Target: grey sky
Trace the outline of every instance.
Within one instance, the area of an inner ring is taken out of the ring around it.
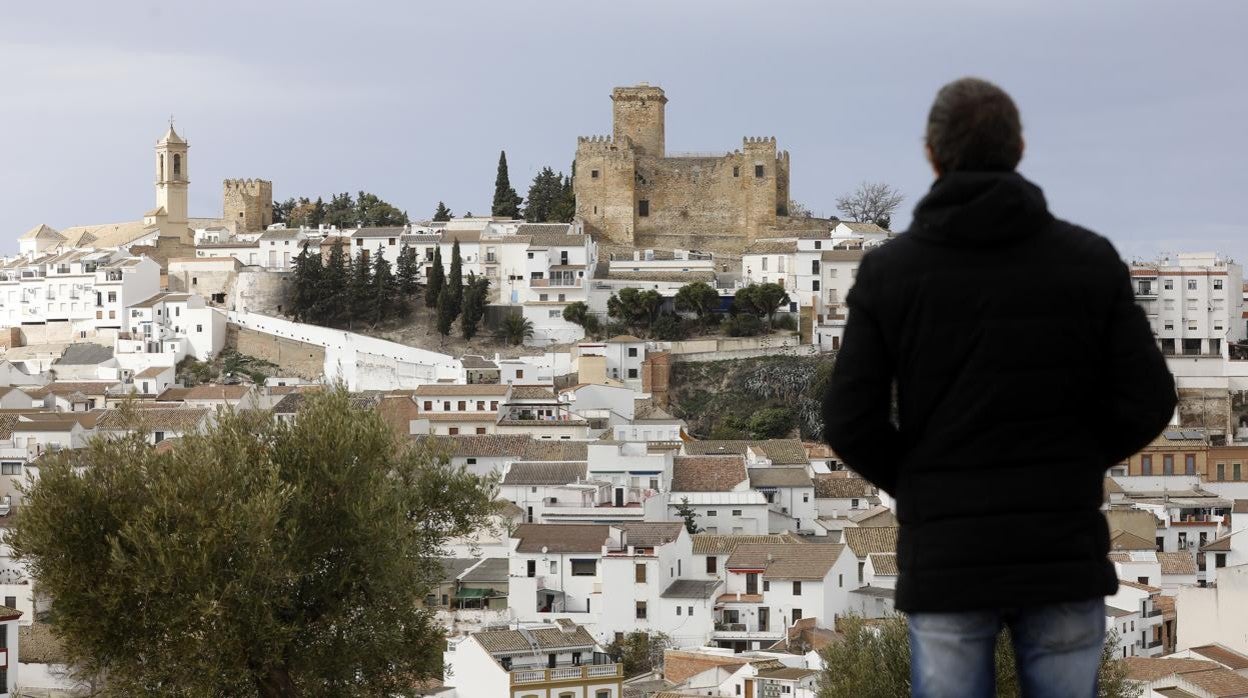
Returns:
[[[62,3],[5,3],[0,10],[0,212],[4,251],[15,250],[14,238],[41,221],[56,227],[137,219],[153,203],[151,150],[171,112],[190,143],[191,215],[220,215],[220,180],[229,177],[271,178],[276,198],[367,189],[423,218],[443,199],[456,212],[488,213],[498,150],[507,149],[513,184],[523,195],[534,173],[546,164],[567,171],[577,136],[610,132],[610,87],[647,81],[667,91],[667,144],[670,151],[731,150],[747,135],[774,135],[792,154],[792,195],[819,214],[834,214],[833,198],[864,179],[892,182],[908,196],[898,227],[931,181],[919,148],[925,110],[939,84],[967,73],[995,80],[1014,95],[1023,113],[1029,151],[1020,169],[1045,189],[1055,213],[1111,236],[1125,256],[1214,249],[1248,261],[1243,199],[1248,187],[1248,3],[957,0],[894,2],[510,0],[438,2],[237,2],[192,3],[76,0]]]

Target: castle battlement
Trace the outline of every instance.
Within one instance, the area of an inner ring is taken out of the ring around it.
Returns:
[[[259,195],[265,192],[266,186],[271,193],[272,182],[268,180],[248,178],[223,179],[223,188],[226,190],[237,190]]]

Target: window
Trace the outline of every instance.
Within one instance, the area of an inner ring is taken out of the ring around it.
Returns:
[[[474,465],[478,462],[476,458],[467,458],[465,462],[469,465]]]
[[[628,378],[633,379],[638,378],[638,369],[631,368],[627,370]]]
[[[820,290],[820,281],[818,280],[812,280],[812,291],[816,292]]]
[[[599,177],[599,170],[595,169],[594,169],[592,170],[591,171],[591,179],[598,179]]]
[[[600,689],[595,694],[595,698],[612,698],[611,691],[608,689]]]
[[[597,571],[597,560],[593,559],[573,559],[571,562],[571,576],[594,576]]]
[[[804,504],[809,502],[809,493],[805,492],[804,492],[802,496],[802,500]]]
[[[1197,281],[1193,279],[1187,281],[1187,290],[1192,291],[1197,290]]]
[[[694,612],[694,608],[692,605],[687,607],[687,616],[692,616]]]
[[[1217,463],[1216,468],[1216,480],[1221,481],[1225,481],[1225,477],[1226,473],[1225,468],[1225,463]]]
[[[487,431],[486,427],[476,427],[475,429],[475,433],[479,435],[483,435],[487,433]]]
[[[713,517],[717,516],[717,510],[707,510],[705,514],[708,517]]]
[[[557,309],[549,309],[548,312],[548,318],[560,318],[562,315],[561,311]]]
[[[865,563],[860,561],[858,564],[858,582],[862,584],[864,577],[864,567]]]
[[[1168,331],[1172,331],[1174,328],[1174,324],[1172,320],[1165,321],[1163,326],[1164,330]]]
[[[203,333],[202,324],[197,324],[196,327],[196,332],[198,333]]]
[[[108,302],[112,303],[117,301],[117,293],[115,292],[111,292],[111,290],[108,294]]]
[[[811,274],[819,274],[820,270],[820,260],[811,260]]]
[[[854,498],[852,499],[851,500],[851,508],[855,509],[859,508],[859,499],[855,498]]]
[[[388,238],[388,245],[393,246],[396,242],[395,238],[391,237],[393,238]]]
[[[524,370],[520,369],[516,371],[516,378],[519,379],[523,379],[524,377]]]
[[[1166,279],[1163,284],[1164,290],[1173,290],[1173,279]]]
[[[843,588],[843,574],[838,574],[838,588]]]
[[[768,271],[768,257],[764,256],[761,259],[761,271]]]
[[[1241,463],[1233,463],[1232,468],[1232,481],[1241,481]]]
[[[539,301],[543,302],[548,301],[549,297],[548,294],[542,293],[543,294],[539,294]]]
[[[647,579],[647,568],[645,563],[635,563],[635,583],[646,583]]]
[[[717,574],[717,557],[713,555],[708,555],[706,559],[706,574]]]
[[[16,609],[17,605],[17,597],[13,596],[5,596],[4,599],[4,605],[8,608],[12,609]]]
[[[628,357],[638,357],[638,351],[636,347],[629,347],[628,350]]]
[[[466,409],[466,401],[457,401],[457,410],[460,411],[465,411]]]
[[[732,510],[732,516],[741,516],[742,514],[742,510]]]
[[[799,620],[803,617],[801,608],[794,608],[792,611],[792,619],[794,623]]]
[[[1174,475],[1174,456],[1171,454],[1163,454],[1163,475],[1168,476]]]
[[[682,613],[682,609],[679,605],[676,608],[676,615],[681,617]]]
[[[754,169],[754,173],[756,178],[763,178],[765,170],[763,165],[755,165]]]
[[[357,239],[356,242],[356,246],[358,247],[362,247],[364,243],[363,239]]]
[[[644,199],[638,201],[638,215],[641,217],[648,217],[650,212],[649,205],[649,201]]]
[[[490,405],[491,405],[490,409],[494,411],[497,411],[498,407],[498,401],[491,401]]]
[[[1196,458],[1195,454],[1185,454],[1185,475],[1196,475]]]
[[[0,465],[0,474],[7,475],[22,475],[22,463],[4,463]]]
[[[458,435],[459,433],[459,428],[457,427],[449,427],[448,430],[448,435]]]
[[[197,286],[197,277],[192,277],[192,284],[193,286]]]
[[[734,166],[733,169],[733,177],[735,178],[739,177],[740,173],[740,166]]]
[[[423,411],[432,411],[432,401],[426,400],[423,404]]]
[[[1213,290],[1223,290],[1223,279],[1213,279]]]
[[[181,155],[175,153],[173,157],[173,173],[175,177],[181,175]]]
[[[801,581],[792,581],[792,594],[795,596],[800,596],[802,593],[802,585]]]
[[[557,561],[552,560],[549,563],[550,574],[556,574],[558,571]]]
[[[1152,456],[1149,454],[1141,455],[1141,475],[1150,476],[1153,474],[1152,463]]]
[[[637,601],[635,605],[635,618],[639,620],[643,620],[647,619],[647,602],[643,601]]]
[[[770,589],[770,584],[769,580],[763,580],[763,587],[762,587],[764,592],[768,592]]]

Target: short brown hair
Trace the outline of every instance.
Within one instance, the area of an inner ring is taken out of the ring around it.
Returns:
[[[940,89],[930,110],[926,130],[926,141],[932,153],[934,164],[942,173],[957,171],[1013,171],[1022,157],[1022,127],[1017,107],[1009,95],[999,87],[985,80],[967,77],[951,82]]]

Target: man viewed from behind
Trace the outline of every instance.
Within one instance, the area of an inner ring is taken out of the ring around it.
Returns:
[[[1142,311],[1135,304],[1128,271],[1107,239],[1050,215],[1041,190],[1014,171],[1024,151],[1020,119],[1011,97],[991,83],[967,77],[941,88],[931,109],[926,130],[927,155],[938,179],[916,208],[911,230],[864,256],[847,302],[851,311],[824,405],[825,433],[829,444],[852,469],[895,497],[899,523],[897,609],[909,613],[913,693],[917,698],[994,695],[994,644],[1002,627],[1010,629],[1023,696],[1076,698],[1096,696],[1096,679],[1105,629],[1103,597],[1117,590],[1105,519],[1100,511],[1104,472],[1148,444],[1168,423],[1176,403],[1174,384]],[[898,413],[891,417],[895,386]]]

